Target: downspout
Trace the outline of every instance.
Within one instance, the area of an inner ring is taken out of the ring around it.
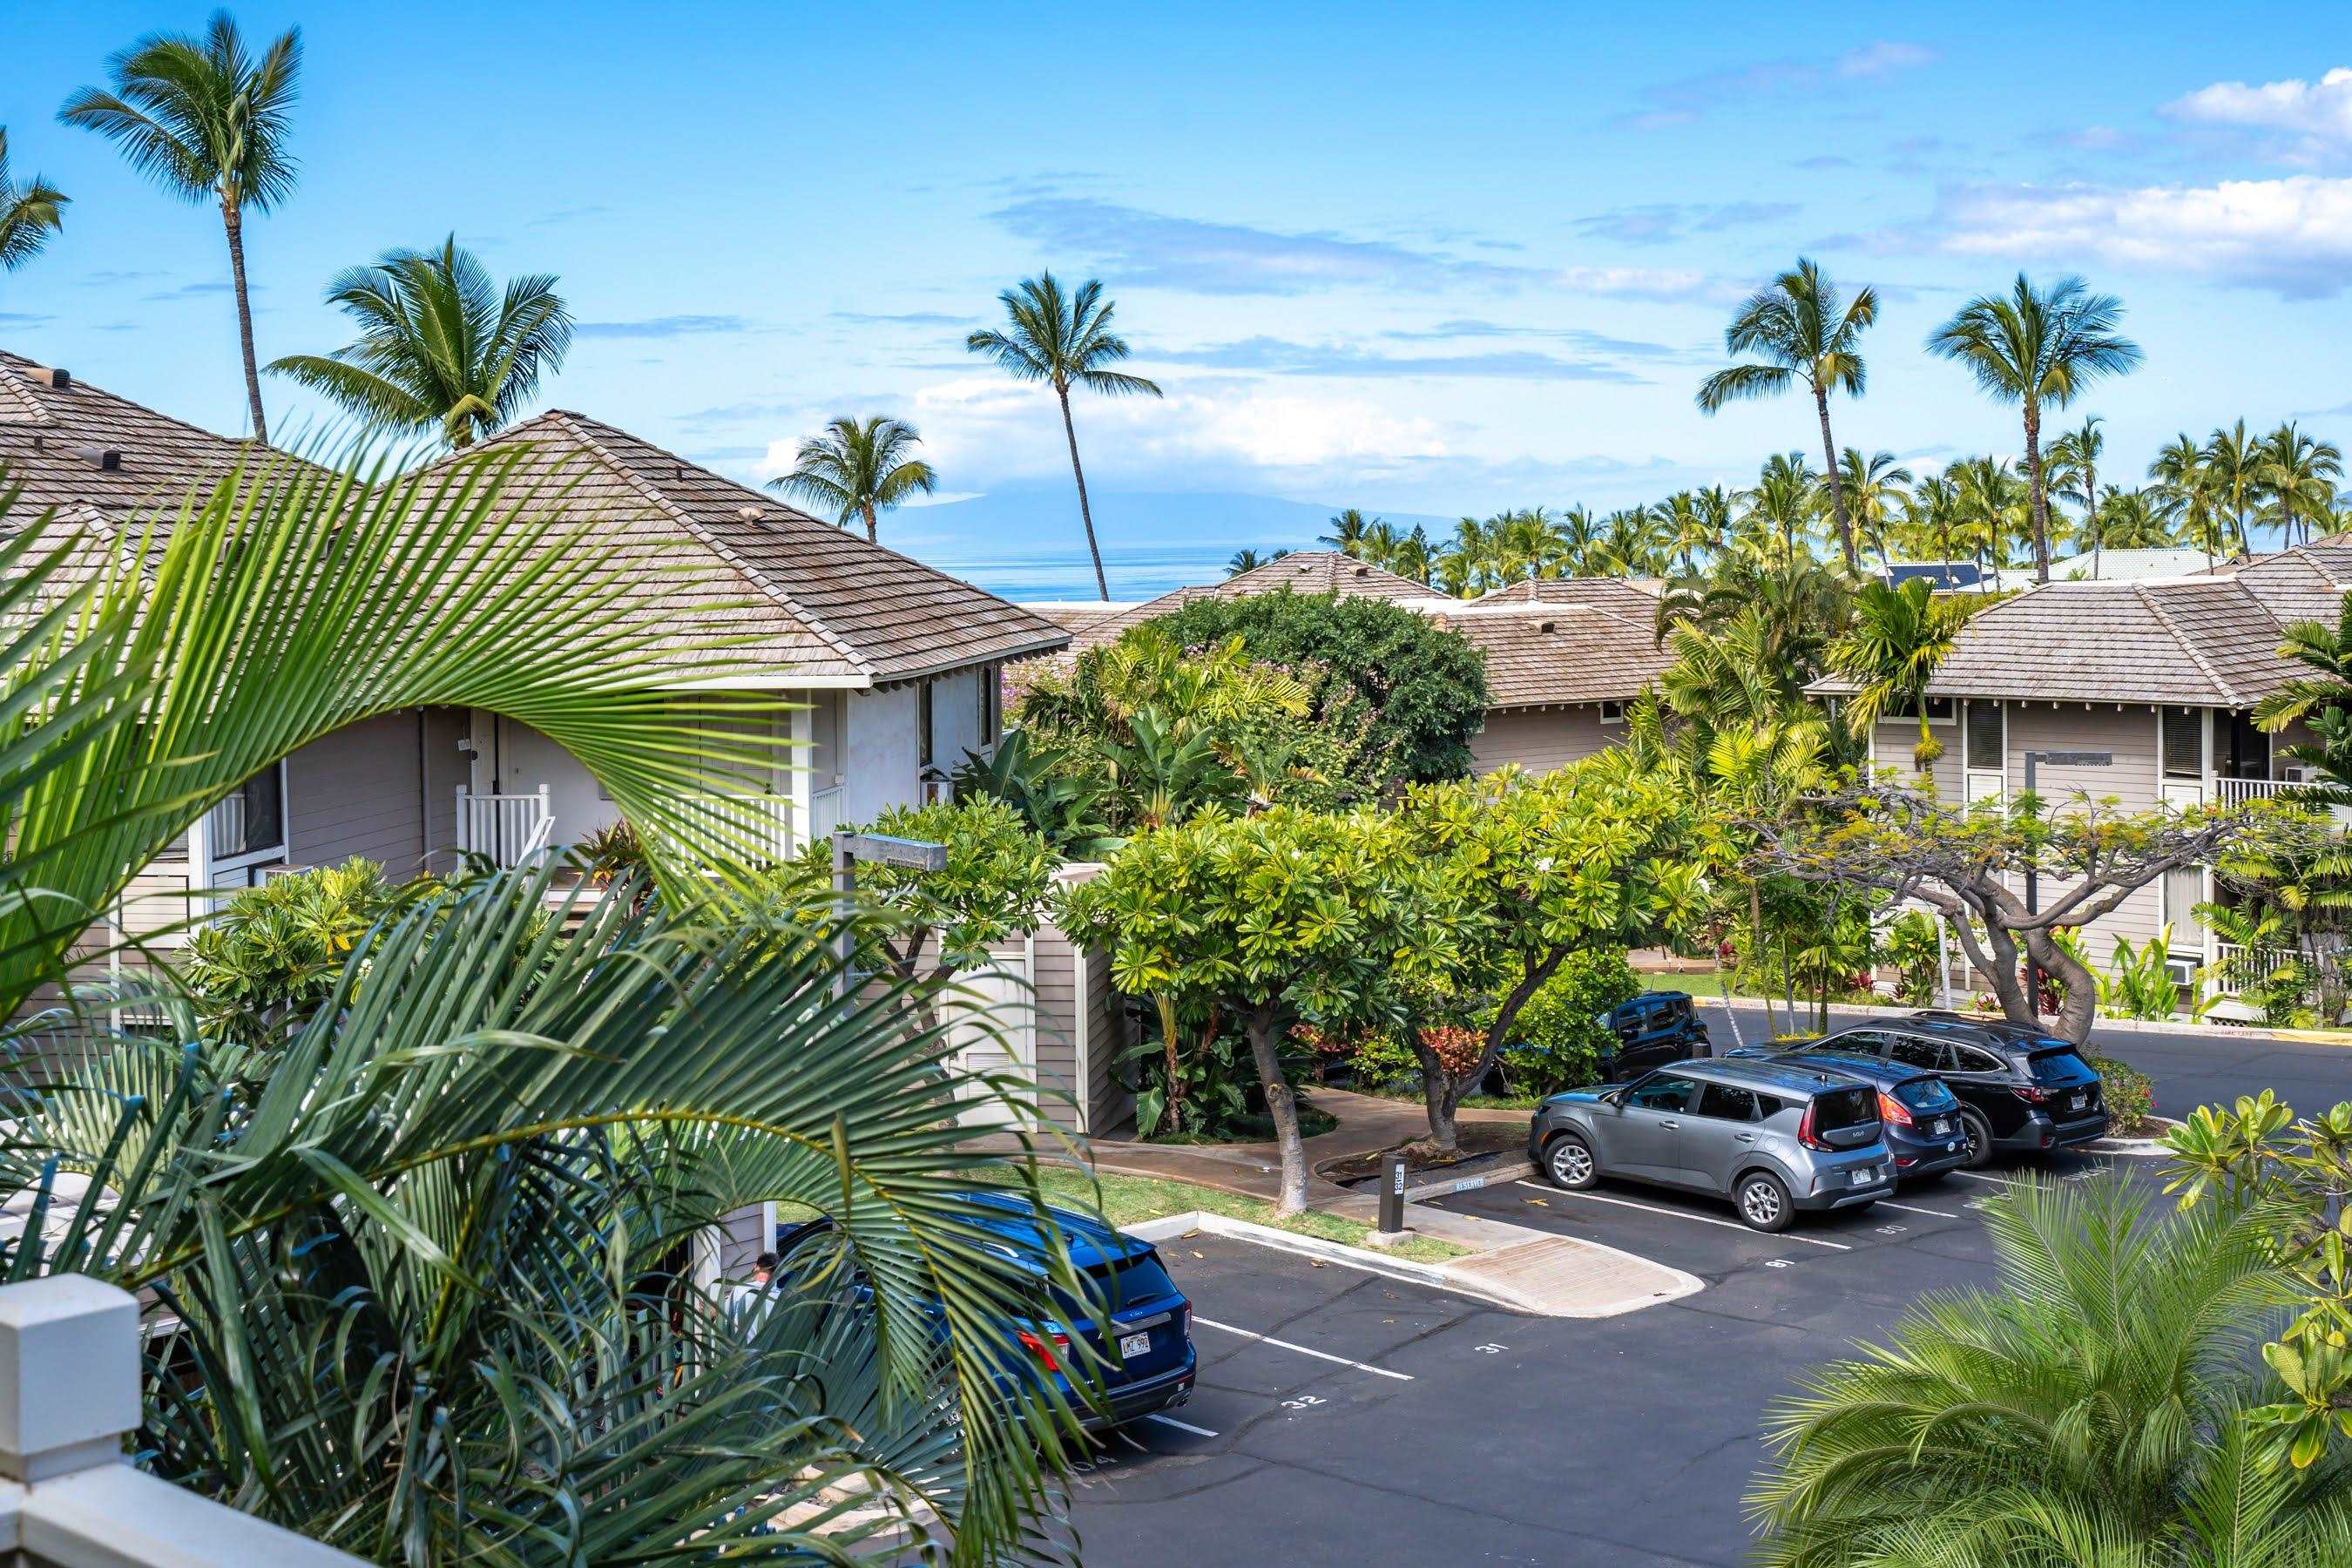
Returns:
[[[429,784],[429,765],[427,754],[427,727],[425,708],[420,706],[416,711],[417,780],[419,793],[421,851],[418,868],[424,872],[430,872],[432,805]]]

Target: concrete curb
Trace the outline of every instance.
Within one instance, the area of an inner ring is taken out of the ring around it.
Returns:
[[[2093,1026],[2096,1031],[2141,1032],[2194,1036],[2242,1041],[2268,1040],[2352,1046],[2352,1035],[2310,1030],[2281,1029],[2199,1023],[2104,1018],[2095,1019]],[[1896,1005],[1832,1003],[1832,1011],[1875,1016],[1905,1016],[1920,1010]],[[1719,1009],[1727,1005],[1719,995],[1693,994],[1694,1005]],[[1734,997],[1732,1005],[1761,1006],[1759,998]],[[1975,1013],[1973,1009],[1955,1009],[1966,1016],[1993,1017],[1997,1015]]]
[[[1419,1263],[1211,1213],[1195,1211],[1146,1221],[1124,1227],[1126,1234],[1157,1244],[1198,1232],[1239,1239],[1377,1275],[1447,1291],[1528,1315],[1583,1320],[1617,1316],[1702,1291],[1706,1281],[1682,1270],[1599,1243],[1530,1229],[1527,1245],[1568,1242],[1578,1247],[1612,1254],[1672,1278],[1674,1290],[1619,1297],[1566,1310],[1505,1285],[1463,1274],[1456,1265]],[[1491,1258],[1507,1247],[1472,1256]]]

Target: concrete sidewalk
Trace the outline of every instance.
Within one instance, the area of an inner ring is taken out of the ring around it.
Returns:
[[[1411,1205],[1405,1221],[1413,1232],[1468,1249],[1469,1256],[1423,1267],[1465,1291],[1540,1315],[1583,1318],[1610,1316],[1691,1294],[1704,1283],[1689,1274],[1599,1244],[1469,1215]],[[1308,1207],[1369,1225],[1377,1223],[1377,1194],[1344,1188],[1313,1174],[1315,1166],[1329,1160],[1383,1150],[1427,1133],[1426,1115],[1421,1104],[1318,1087],[1305,1092],[1311,1104],[1339,1120],[1334,1129],[1303,1142],[1308,1168]],[[1273,1142],[1217,1145],[1175,1145],[1098,1140],[1087,1142],[1087,1152],[1097,1171],[1181,1181],[1274,1203],[1279,1196],[1279,1150]],[[1527,1110],[1465,1108],[1459,1120],[1526,1123]]]

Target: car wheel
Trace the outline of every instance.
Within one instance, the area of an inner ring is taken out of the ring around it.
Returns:
[[[1598,1182],[1600,1174],[1597,1163],[1588,1144],[1575,1132],[1564,1132],[1556,1137],[1546,1150],[1545,1167],[1547,1175],[1556,1185],[1571,1190],[1590,1188]]]
[[[1972,1171],[1980,1169],[1990,1161],[1992,1152],[1992,1135],[1989,1125],[1979,1114],[1965,1110],[1960,1117],[1968,1148],[1960,1168]]]
[[[1767,1172],[1756,1171],[1742,1177],[1736,1192],[1736,1204],[1743,1222],[1757,1231],[1771,1233],[1785,1230],[1793,1220],[1795,1209],[1788,1190],[1779,1178]]]

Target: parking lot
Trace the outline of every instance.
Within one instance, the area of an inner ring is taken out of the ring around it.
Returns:
[[[1161,1252],[1198,1312],[1199,1389],[1191,1405],[1112,1437],[1076,1487],[1076,1516],[1089,1560],[1116,1564],[1194,1563],[1224,1552],[1284,1563],[1738,1563],[1749,1540],[1739,1500],[1763,1454],[1757,1434],[1765,1407],[1808,1370],[1842,1354],[1852,1338],[1880,1333],[1922,1292],[1986,1282],[1991,1254],[1976,1205],[1998,1191],[1998,1180],[1954,1176],[1854,1214],[1813,1218],[1778,1237],[1748,1231],[1724,1205],[1622,1183],[1576,1195],[1534,1182],[1447,1196],[1438,1205],[1599,1241],[1699,1275],[1707,1289],[1671,1304],[1596,1322],[1529,1318],[1442,1291],[1223,1238],[1198,1236],[1163,1243]],[[2039,1169],[2079,1180],[2103,1168],[2099,1159],[2064,1156]],[[2135,1179],[2154,1183],[2147,1162],[2122,1160]]]

